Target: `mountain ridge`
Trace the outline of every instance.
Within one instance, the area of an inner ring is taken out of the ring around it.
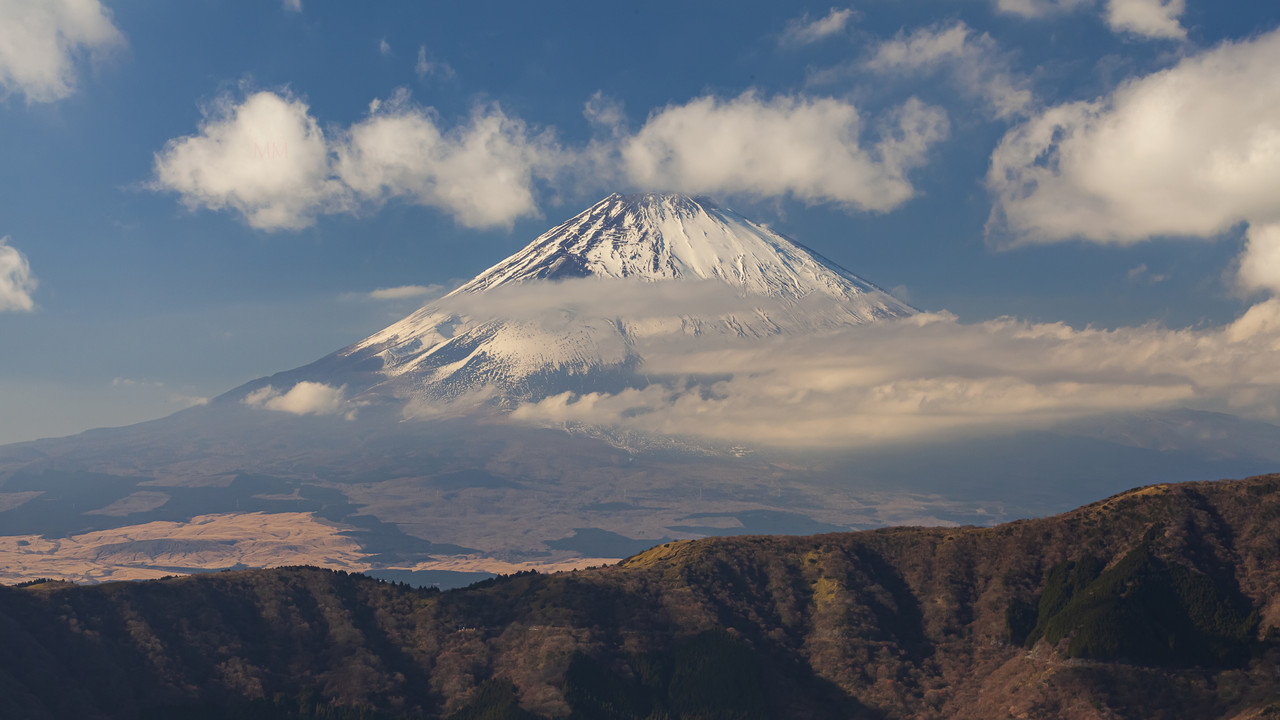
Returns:
[[[1243,480],[1153,485],[1129,491],[1057,516],[982,528],[895,528],[804,537],[749,536],[668,543],[609,567],[548,575],[521,573],[441,594],[314,568],[239,571],[148,582],[81,587],[50,583],[0,589],[0,624],[11,639],[0,657],[0,711],[21,716],[202,717],[494,717],[646,718],[651,717],[1060,718],[1064,720],[1191,717],[1242,720],[1280,713],[1280,562],[1280,474]]]

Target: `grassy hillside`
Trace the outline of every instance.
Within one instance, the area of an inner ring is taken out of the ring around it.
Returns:
[[[611,567],[552,575],[520,574],[443,594],[310,567],[236,572],[87,587],[48,583],[0,589],[0,717],[488,718],[574,717],[579,718],[1230,718],[1280,716],[1280,475],[1239,481],[1152,486],[1053,517],[986,528],[901,528],[800,537],[739,537],[668,543]]]

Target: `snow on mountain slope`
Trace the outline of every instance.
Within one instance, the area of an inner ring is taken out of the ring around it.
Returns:
[[[778,234],[704,198],[652,193],[626,196],[614,194],[542,236],[521,251],[459,288],[456,293],[471,293],[532,280],[559,280],[573,277],[624,278],[652,281],[690,279],[719,280],[747,293],[795,300],[816,292],[847,300],[857,299],[867,319],[911,314],[913,310],[842,268]]]
[[[911,315],[916,311],[870,283],[771,230],[707,200],[671,194],[612,195],[540,237],[524,249],[403,320],[335,354],[339,366],[376,368],[370,392],[402,398],[454,398],[487,386],[513,398],[530,398],[572,390],[581,392],[627,385],[644,363],[640,341],[667,336],[751,338],[821,330]]]

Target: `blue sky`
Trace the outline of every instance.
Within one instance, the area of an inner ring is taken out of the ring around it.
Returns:
[[[438,291],[474,275],[613,190],[672,189],[710,194],[928,309],[974,324],[1002,316],[1082,327],[1220,329],[1280,291],[1280,157],[1279,7],[1273,2],[1122,0],[869,0],[857,3],[418,3],[0,0],[0,339],[0,443],[155,418],[263,375],[308,362],[388,325]],[[712,139],[741,151],[716,154]]]

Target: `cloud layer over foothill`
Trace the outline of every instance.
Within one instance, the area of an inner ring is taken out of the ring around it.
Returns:
[[[670,281],[662,285],[586,279],[528,284],[442,299],[430,307],[478,326],[493,318],[529,325],[523,335],[568,339],[591,334],[597,347],[626,342],[618,357],[643,358],[636,372],[646,380],[641,387],[614,392],[568,393],[522,403],[510,415],[517,421],[554,426],[581,423],[641,432],[783,446],[850,447],[885,442],[935,440],[1051,427],[1067,421],[1110,414],[1176,408],[1219,412],[1272,422],[1280,418],[1280,298],[1259,302],[1226,326],[1179,330],[1151,324],[1105,330],[1006,318],[967,324],[947,313],[924,313],[900,320],[849,326],[828,299],[808,297],[797,303],[739,293],[719,282]],[[480,387],[451,409],[443,401],[411,402],[406,415],[436,417],[491,399]]]
[[[933,440],[1050,427],[1068,420],[1114,413],[1176,407],[1223,412],[1272,422],[1280,415],[1280,376],[1274,358],[1280,347],[1280,300],[1259,303],[1232,324],[1208,330],[1170,329],[1154,325],[1107,330],[1075,329],[1060,323],[1033,323],[1007,318],[968,325],[945,313],[851,328],[840,332],[740,343],[669,337],[644,348],[643,374],[681,379],[615,393],[564,394],[519,406],[512,417],[539,424],[585,423],[673,435],[780,446],[851,447],[885,442]]]
[[[282,392],[269,385],[262,387],[247,394],[242,401],[246,405],[297,415],[330,415],[342,412],[346,406],[345,387],[334,387],[323,383],[303,381],[296,384],[286,392]]]

